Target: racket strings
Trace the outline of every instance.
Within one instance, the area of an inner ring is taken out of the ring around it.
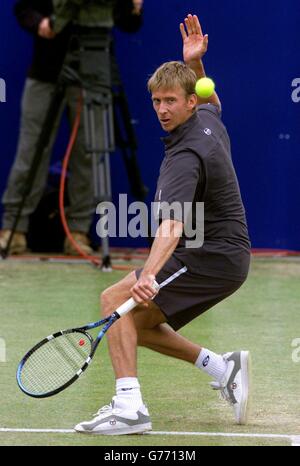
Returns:
[[[91,342],[88,336],[82,333],[73,333],[75,332],[62,335],[47,342],[31,354],[25,363],[22,369],[21,382],[24,388],[29,392],[33,394],[39,394],[51,392],[59,388],[71,380],[83,366],[91,351]]]

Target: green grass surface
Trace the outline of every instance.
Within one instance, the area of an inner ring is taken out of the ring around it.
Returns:
[[[139,349],[139,378],[142,388],[143,396],[149,407],[154,431],[223,432],[300,435],[299,416],[299,402],[300,364],[292,361],[292,340],[300,337],[300,262],[284,260],[254,260],[249,278],[244,286],[235,294],[184,328],[181,333],[192,340],[217,352],[225,352],[238,349],[249,349],[252,354],[252,407],[250,421],[247,426],[239,426],[234,423],[231,409],[221,402],[208,385],[209,378],[191,365],[162,356],[145,349]],[[82,379],[64,392],[52,398],[41,400],[30,399],[20,392],[15,381],[16,367],[21,357],[33,344],[54,331],[86,323],[97,319],[99,315],[99,295],[101,291],[124,276],[123,272],[104,274],[86,265],[70,265],[43,263],[18,263],[10,261],[0,263],[0,336],[6,345],[6,362],[0,362],[0,428],[69,429],[82,420],[90,419],[100,406],[108,403],[114,393],[114,379],[108,355],[106,341],[102,343],[92,365]],[[146,445],[151,446],[242,445],[289,445],[288,441],[284,439],[177,436],[158,436],[154,435],[115,437],[92,437],[75,434],[0,433],[0,445],[74,445],[133,446]]]

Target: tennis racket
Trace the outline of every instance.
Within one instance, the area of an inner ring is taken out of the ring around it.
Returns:
[[[80,327],[57,332],[44,339],[34,346],[23,358],[19,364],[17,371],[17,382],[20,388],[25,394],[35,398],[44,398],[52,396],[64,390],[76,381],[90,365],[94,356],[98,346],[103,337],[115,321],[132,310],[138,304],[131,298],[113,312],[108,318]],[[103,327],[94,340],[88,331],[103,325]],[[154,287],[160,287],[155,282]]]

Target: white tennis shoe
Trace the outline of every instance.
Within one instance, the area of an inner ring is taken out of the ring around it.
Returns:
[[[212,389],[220,390],[221,396],[224,399],[233,407],[236,421],[239,424],[246,424],[247,422],[249,407],[250,373],[250,353],[247,351],[241,351],[237,352],[231,352],[222,355],[227,364],[227,369],[221,381],[219,382],[211,382]]]
[[[113,398],[111,404],[100,408],[91,421],[88,421],[77,424],[74,428],[77,432],[87,434],[110,435],[141,434],[144,432],[152,430],[152,427],[147,407],[143,404],[137,411],[128,409],[126,406],[122,406],[115,396]]]

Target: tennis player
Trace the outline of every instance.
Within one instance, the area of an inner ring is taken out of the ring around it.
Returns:
[[[101,408],[92,420],[78,424],[75,428],[80,433],[111,435],[142,433],[152,428],[148,410],[143,400],[137,375],[137,346],[143,346],[168,356],[183,360],[206,372],[212,379],[212,388],[220,390],[221,394],[232,406],[236,422],[244,425],[247,420],[249,385],[249,351],[237,351],[218,354],[181,336],[177,331],[201,314],[239,289],[247,277],[250,259],[250,246],[244,209],[237,180],[230,153],[230,141],[226,130],[220,119],[221,105],[216,92],[207,100],[200,100],[195,93],[196,80],[205,75],[202,59],[207,50],[208,36],[203,34],[197,16],[189,15],[180,26],[183,42],[183,52],[184,62],[169,62],[164,64],[153,74],[148,83],[155,112],[162,127],[169,135],[164,139],[165,151],[157,186],[156,201],[161,205],[169,205],[175,201],[177,205],[204,203],[204,242],[200,246],[186,241],[184,209],[159,209],[159,228],[144,269],[135,271],[116,284],[104,291],[101,298],[104,317],[109,315],[131,295],[139,305],[134,310],[120,319],[109,331],[107,335],[110,355],[116,379],[116,393],[110,404]],[[201,228],[201,222],[196,217],[197,209],[192,208],[193,224]],[[153,282],[164,285],[158,293]]]

